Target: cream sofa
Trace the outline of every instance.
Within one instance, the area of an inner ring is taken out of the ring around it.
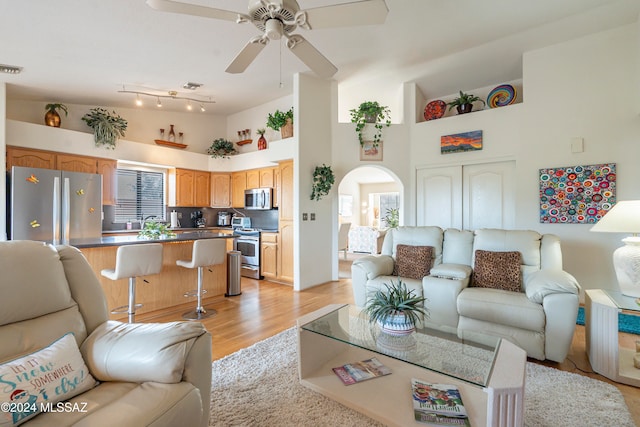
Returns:
[[[560,242],[556,236],[548,234],[542,235],[534,231],[486,229],[471,231],[424,226],[420,227],[402,227],[388,232],[383,243],[381,254],[377,256],[368,256],[355,260],[352,266],[352,281],[355,304],[362,307],[366,305],[367,295],[392,280],[397,281],[398,277],[393,275],[397,244],[433,247],[433,266],[428,275],[420,279],[402,278],[404,282],[418,294],[427,298],[425,305],[430,313],[425,322],[428,326],[448,332],[456,332],[460,335],[487,334],[507,339],[527,351],[528,356],[542,360],[547,359],[559,362],[564,360],[571,345],[579,303],[580,288],[575,278],[563,270]],[[476,250],[500,252],[516,251],[521,254],[521,283],[519,292],[470,286]]]
[[[67,246],[53,246],[31,241],[0,242],[0,368],[6,373],[0,393],[3,403],[26,395],[37,400],[37,404],[51,402],[59,392],[71,390],[78,385],[75,381],[88,379],[87,390],[67,400],[61,410],[41,413],[25,420],[24,426],[208,426],[211,379],[211,336],[200,323],[178,322],[159,324],[128,324],[108,320],[106,300],[98,280],[84,257],[77,249]],[[85,366],[72,365],[68,356],[58,363],[52,343],[62,342],[61,336],[70,343],[78,358],[74,361]],[[42,375],[49,366],[41,362],[36,365],[44,370],[33,370],[19,377],[11,373],[35,366],[35,357],[44,357],[57,375],[71,373],[71,380]],[[6,419],[12,426],[11,416],[21,418],[24,414],[4,412],[0,416],[0,426]],[[19,363],[25,355],[28,363]],[[45,386],[56,386],[45,391]]]

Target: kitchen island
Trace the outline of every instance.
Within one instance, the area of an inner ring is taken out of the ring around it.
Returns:
[[[168,308],[186,303],[195,303],[195,297],[185,298],[183,294],[196,288],[197,280],[197,269],[187,269],[176,265],[176,260],[191,260],[193,241],[201,239],[223,238],[232,241],[234,235],[207,230],[178,233],[175,237],[156,240],[139,239],[135,234],[111,236],[93,239],[74,239],[69,244],[76,247],[84,254],[100,282],[105,293],[109,310],[128,303],[128,279],[113,281],[104,277],[99,273],[104,269],[111,269],[115,268],[117,247],[124,245],[154,243],[163,243],[163,264],[160,274],[146,276],[137,280],[136,287],[136,302],[144,305],[135,312],[140,314]],[[225,295],[227,281],[227,262],[204,269],[203,276],[203,288],[207,290],[206,297],[211,297]],[[127,313],[110,315],[110,319],[126,321]]]

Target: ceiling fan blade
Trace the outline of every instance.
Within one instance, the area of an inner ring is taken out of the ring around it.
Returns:
[[[287,37],[287,47],[304,63],[316,74],[321,77],[328,78],[333,76],[337,72],[337,68],[312,45],[303,37],[297,34],[285,36]]]
[[[388,12],[388,9],[384,0],[365,0],[360,1],[315,8],[305,10],[307,17],[306,21],[312,29],[333,28],[337,27],[380,24],[384,23]]]
[[[244,72],[245,70],[257,56],[268,43],[269,39],[265,36],[252,38],[237,55],[229,65],[225,71],[229,73],[235,74]]]
[[[169,0],[146,0],[146,4],[152,8],[160,11],[184,14],[203,17],[225,20],[237,22],[241,19],[249,19],[246,15],[236,12],[225,10],[190,4]]]

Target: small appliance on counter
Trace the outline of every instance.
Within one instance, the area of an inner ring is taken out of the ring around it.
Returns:
[[[251,228],[251,219],[250,217],[246,217],[234,216],[231,220],[231,225],[234,230],[239,228],[242,229],[247,229]]]
[[[220,226],[229,226],[233,225],[231,223],[232,215],[228,212],[223,211],[219,211],[217,217],[217,225]]]
[[[198,210],[191,213],[190,217],[193,222],[193,226],[196,228],[202,228],[206,227],[206,220],[203,216],[202,212]]]

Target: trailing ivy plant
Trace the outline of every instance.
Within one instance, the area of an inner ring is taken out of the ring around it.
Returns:
[[[219,138],[214,140],[210,147],[207,149],[207,153],[213,158],[230,158],[229,156],[237,153],[237,152],[232,142],[227,140],[223,138]]]
[[[383,126],[389,127],[391,123],[390,116],[390,109],[386,106],[382,106],[376,101],[365,101],[357,108],[350,110],[351,122],[356,124],[356,131],[361,146],[364,144],[362,132],[368,122],[369,123],[373,124],[376,130],[374,135],[373,146],[376,148],[381,140]]]
[[[81,118],[86,124],[94,130],[94,141],[96,146],[104,145],[109,149],[115,149],[116,142],[120,137],[124,137],[128,125],[127,121],[120,116],[113,110],[110,114],[107,110],[97,107],[92,109]]]
[[[316,166],[313,176],[312,193],[310,199],[318,201],[323,197],[327,195],[331,189],[335,181],[334,175],[332,171],[330,166],[323,165],[321,166]]]

